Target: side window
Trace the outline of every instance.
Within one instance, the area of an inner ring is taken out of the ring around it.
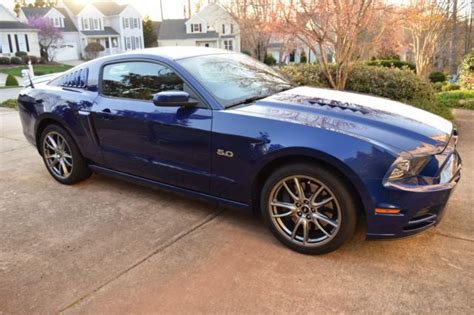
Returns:
[[[152,100],[154,94],[159,92],[177,90],[184,91],[184,83],[176,73],[167,67],[155,63],[145,62],[125,62],[106,65],[103,70],[102,79],[102,93],[107,96],[135,99],[144,100]]]

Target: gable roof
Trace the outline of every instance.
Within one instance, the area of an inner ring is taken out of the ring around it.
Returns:
[[[21,9],[25,15],[27,19],[40,16],[41,17],[47,14],[50,10],[50,8],[46,8],[28,7],[22,7]]]
[[[106,16],[111,16],[118,15],[128,6],[126,5],[120,5],[115,2],[92,2],[92,6],[93,5]]]
[[[186,27],[185,22],[186,24],[187,19],[172,19],[170,20],[163,20],[159,28],[158,39],[159,40],[187,39],[202,38],[219,38],[217,31],[209,31],[206,33],[189,33],[191,34],[186,33]]]
[[[63,0],[63,4],[75,15],[76,15],[86,6],[83,4],[78,3],[73,0]]]
[[[5,29],[23,29],[36,30],[26,24],[16,21],[0,21],[0,29],[4,30]]]
[[[51,9],[52,8],[47,8],[25,7],[21,8],[21,9],[25,15],[28,20],[29,20],[35,17],[42,17],[46,15]],[[73,32],[77,31],[77,29],[67,13],[66,9],[64,8],[53,8],[55,9],[61,13],[64,17],[64,28],[59,28],[60,31],[65,32]]]

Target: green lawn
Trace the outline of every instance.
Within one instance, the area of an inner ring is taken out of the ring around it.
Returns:
[[[33,65],[33,70],[34,68],[35,75],[41,75],[60,72],[63,72],[73,67],[73,66],[63,64],[51,65],[42,65],[38,64],[40,65]],[[27,69],[27,65],[22,65],[24,66],[12,67],[4,68],[0,68],[0,72],[7,74],[10,74],[19,77],[21,77],[21,70],[23,69]]]
[[[448,108],[461,108],[474,110],[474,90],[453,90],[455,91],[441,92],[436,94],[436,103],[440,106]]]

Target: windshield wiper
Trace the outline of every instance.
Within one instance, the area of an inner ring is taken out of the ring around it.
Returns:
[[[261,99],[268,97],[268,95],[264,95],[266,96],[256,96],[248,98],[233,104],[229,105],[225,107],[226,109],[229,108],[234,107],[240,105],[249,104]]]

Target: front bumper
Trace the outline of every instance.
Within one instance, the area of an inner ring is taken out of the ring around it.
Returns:
[[[375,213],[375,209],[371,213],[367,213],[367,239],[384,239],[399,238],[409,236],[425,230],[439,223],[444,215],[446,206],[451,195],[460,179],[462,164],[461,159],[455,148],[458,137],[453,136],[449,144],[440,155],[444,163],[440,166],[437,176],[433,182],[423,185],[398,187],[394,184],[389,187],[381,187],[379,180],[369,181],[368,185],[374,196],[376,208],[389,208],[400,209],[400,212],[395,214],[381,214]]]

